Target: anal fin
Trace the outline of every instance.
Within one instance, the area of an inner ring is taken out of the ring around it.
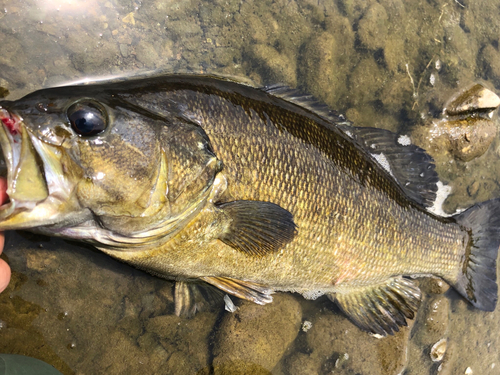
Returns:
[[[272,290],[260,284],[230,278],[220,277],[201,277],[202,280],[222,290],[227,293],[242,299],[248,300],[258,304],[263,305],[272,302]]]
[[[421,294],[420,290],[413,281],[400,277],[389,278],[385,283],[371,286],[360,287],[348,293],[343,293],[329,294],[327,297],[336,302],[349,318],[360,328],[369,332],[385,336],[399,331],[399,327],[407,325],[406,319],[413,319],[421,301]]]

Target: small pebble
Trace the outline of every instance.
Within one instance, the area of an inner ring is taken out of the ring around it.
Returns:
[[[225,310],[230,312],[233,313],[239,308],[235,306],[229,295],[225,294],[224,297],[225,306]]]
[[[306,332],[312,328],[312,322],[305,320],[302,325],[302,331]]]
[[[430,353],[431,360],[434,362],[441,362],[446,352],[447,346],[447,339],[441,339],[432,346]]]
[[[475,198],[476,194],[477,195],[479,188],[479,182],[477,181],[476,180],[473,184],[467,187],[467,191],[470,197]]]

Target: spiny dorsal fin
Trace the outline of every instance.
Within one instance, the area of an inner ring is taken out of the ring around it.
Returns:
[[[409,198],[415,202],[425,207],[431,207],[435,201],[438,188],[437,184],[439,180],[432,157],[424,150],[416,146],[411,144],[409,137],[398,135],[387,130],[375,128],[355,127],[340,125],[339,128],[345,133],[352,138],[381,166],[393,177]]]
[[[263,305],[272,302],[272,290],[259,284],[230,278],[220,277],[201,277],[202,280],[222,290],[227,293],[242,299],[248,300],[258,304]]]
[[[349,293],[343,293],[329,294],[328,296],[331,300],[335,301],[350,319],[363,330],[384,336],[388,334],[393,334],[399,331],[399,327],[407,325],[406,318],[413,319],[421,301],[421,293],[419,289],[413,281],[400,277],[396,277],[388,280],[382,284],[358,288]]]
[[[336,123],[342,122],[343,123],[347,122],[344,116],[333,110],[312,95],[304,93],[298,89],[292,88],[283,84],[275,84],[262,88],[262,90],[270,94],[307,109],[328,121]]]
[[[288,243],[291,242],[297,233],[292,214],[288,211],[275,204],[268,202],[240,200],[217,205],[217,208],[223,212],[228,221],[227,230],[218,238],[223,242],[232,247],[247,254],[257,256],[261,256],[278,251]]]

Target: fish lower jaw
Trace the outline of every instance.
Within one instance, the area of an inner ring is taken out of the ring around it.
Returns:
[[[60,207],[61,205],[56,202],[50,202],[50,198],[48,202],[23,202],[11,201],[5,204],[0,207],[0,230],[16,230],[56,224],[56,223],[60,222],[65,215],[61,212]]]

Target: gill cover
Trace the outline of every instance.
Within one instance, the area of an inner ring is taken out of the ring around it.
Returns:
[[[73,97],[75,89],[61,88],[41,90],[15,102],[0,101],[1,113],[0,141],[8,169],[8,194],[11,201],[0,210],[0,229],[14,229],[27,228],[44,233],[84,240],[107,247],[141,247],[173,235],[201,209],[208,198],[216,175],[222,166],[211,150],[208,138],[202,129],[188,120],[174,116],[160,116],[150,111],[138,108],[122,99],[82,86],[80,97]]]

